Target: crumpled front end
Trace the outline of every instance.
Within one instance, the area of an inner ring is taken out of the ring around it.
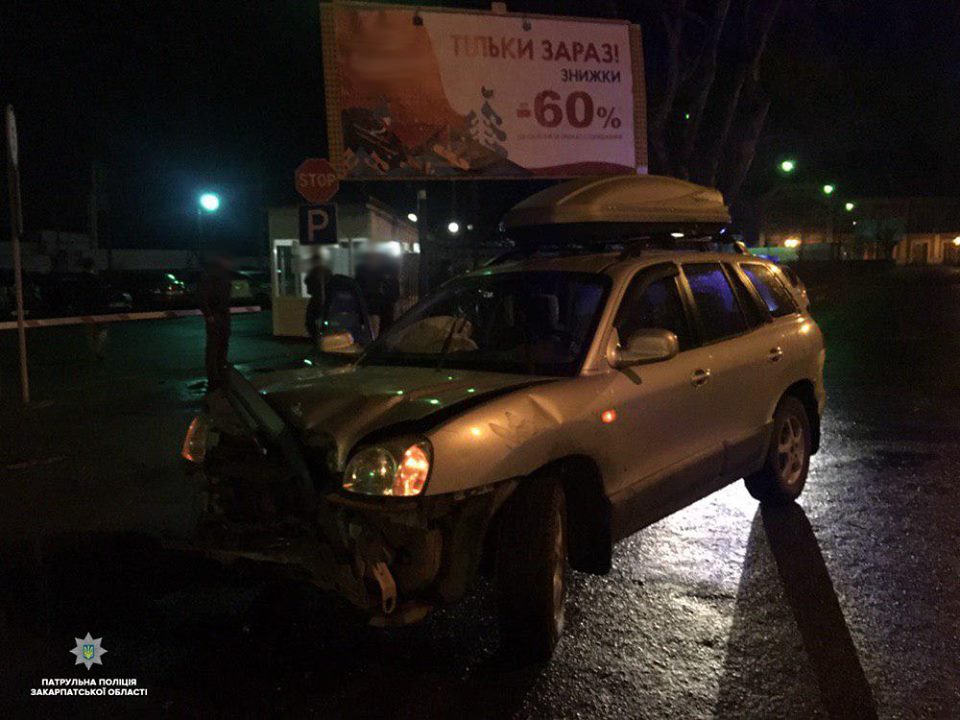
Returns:
[[[490,519],[512,490],[512,483],[504,483],[475,492],[404,499],[355,497],[341,491],[339,479],[310,459],[310,452],[318,458],[330,450],[322,448],[306,448],[314,494],[306,503],[302,491],[303,479],[282,452],[230,417],[203,420],[212,428],[227,428],[231,431],[210,430],[201,462],[191,463],[191,475],[197,483],[201,506],[200,521],[191,549],[225,563],[254,563],[300,577],[326,591],[332,592],[368,614],[375,624],[404,624],[422,619],[434,606],[461,598],[478,571]]]

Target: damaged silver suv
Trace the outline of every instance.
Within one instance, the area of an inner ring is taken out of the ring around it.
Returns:
[[[479,572],[494,578],[504,640],[531,657],[549,657],[562,630],[568,567],[597,574],[609,571],[613,543],[741,477],[762,502],[788,502],[800,494],[819,441],[824,350],[821,333],[806,310],[805,293],[774,265],[744,253],[713,251],[728,216],[719,193],[680,181],[652,176],[577,180],[533,196],[506,215],[505,226],[519,244],[516,253],[450,282],[416,306],[348,363],[325,369],[313,366],[266,374],[251,383],[232,370],[227,389],[209,398],[208,410],[192,422],[182,451],[202,483],[203,513],[194,548],[224,561],[246,559],[285,568],[361,607],[377,625],[417,622],[438,605],[463,597]],[[348,337],[325,338],[329,347],[352,347]]]

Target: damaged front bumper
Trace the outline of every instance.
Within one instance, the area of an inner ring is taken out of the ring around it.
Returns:
[[[475,493],[426,497],[413,500],[353,498],[337,491],[320,495],[309,514],[283,512],[285,489],[290,487],[268,472],[258,476],[247,463],[244,474],[223,475],[210,468],[193,472],[201,488],[201,520],[189,550],[224,563],[255,563],[299,577],[342,598],[368,615],[374,625],[408,624],[422,619],[436,606],[462,598],[478,572],[491,519],[514,487],[510,481]]]
[[[304,447],[292,430],[250,383],[231,367],[225,391],[208,396],[204,428],[218,428],[205,440],[202,456],[195,454],[189,432],[183,455],[190,460],[190,474],[197,480],[201,509],[197,531],[189,549],[222,562],[252,562],[300,576],[320,588],[332,592],[367,613],[376,624],[402,624],[422,619],[433,606],[461,598],[479,569],[491,520],[516,485],[510,481],[468,492],[411,498],[369,498],[340,492],[339,478],[317,475],[325,464],[309,458],[319,449]]]

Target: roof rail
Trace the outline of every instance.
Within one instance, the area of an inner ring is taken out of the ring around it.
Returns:
[[[685,237],[677,237],[677,233],[672,233],[620,238],[592,243],[525,243],[494,257],[485,263],[484,267],[499,265],[509,262],[521,261],[537,257],[566,257],[580,255],[619,252],[619,260],[641,256],[645,250],[657,249],[662,250],[686,250],[706,252],[711,251],[724,252],[728,247],[730,252],[742,255],[750,255],[749,248],[741,241],[729,241],[720,234]]]

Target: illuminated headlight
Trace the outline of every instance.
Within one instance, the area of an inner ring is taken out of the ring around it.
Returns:
[[[345,469],[342,482],[343,489],[353,493],[378,496],[410,497],[421,494],[429,476],[432,452],[429,442],[422,440],[410,444],[406,443],[388,444],[363,448],[352,456]]]
[[[192,420],[185,436],[182,448],[181,455],[187,461],[198,464],[203,463],[210,438],[210,422],[206,415],[199,415]]]

